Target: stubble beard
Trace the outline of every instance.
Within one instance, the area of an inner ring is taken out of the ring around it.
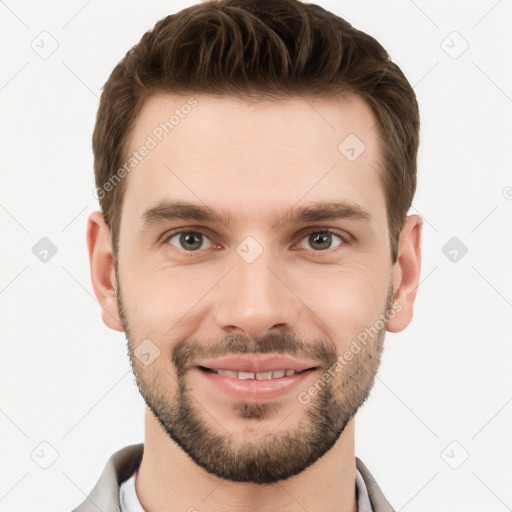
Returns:
[[[199,354],[206,354],[205,346],[211,347],[207,355],[212,355],[212,344],[206,345],[195,340],[185,339],[174,346],[170,366],[175,369],[176,390],[171,399],[168,388],[162,388],[162,383],[168,382],[171,374],[163,365],[145,367],[135,356],[134,349],[138,344],[132,335],[122,298],[120,283],[118,278],[117,294],[119,311],[127,341],[128,354],[139,390],[146,404],[170,438],[188,454],[195,463],[211,474],[230,481],[268,484],[289,478],[304,471],[332,448],[350,421],[369,396],[380,364],[384,343],[386,326],[379,330],[375,338],[361,348],[351,361],[325,383],[321,376],[334,367],[338,358],[334,347],[323,341],[307,344],[287,333],[272,334],[256,341],[239,336],[226,337],[215,345],[215,355],[242,353],[248,354],[279,353],[298,356],[308,356],[324,362],[316,381],[310,383],[308,387],[318,382],[317,392],[306,405],[301,403],[295,395],[296,407],[303,410],[303,418],[285,431],[277,431],[278,425],[286,419],[278,402],[247,403],[234,401],[231,412],[248,425],[241,442],[223,426],[224,416],[214,417],[201,403],[201,397],[192,395],[187,383],[187,365]],[[258,421],[271,419],[276,426],[263,436]],[[385,311],[389,311],[392,303],[392,290],[390,287]]]

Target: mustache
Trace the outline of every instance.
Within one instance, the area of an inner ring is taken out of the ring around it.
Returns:
[[[289,332],[272,333],[256,339],[240,335],[229,335],[215,342],[205,343],[196,338],[187,338],[176,344],[172,352],[172,360],[177,369],[178,376],[184,375],[187,370],[192,366],[194,361],[200,358],[207,359],[231,355],[263,354],[274,353],[318,361],[319,366],[331,367],[337,360],[337,355],[335,347],[323,339],[307,342]]]

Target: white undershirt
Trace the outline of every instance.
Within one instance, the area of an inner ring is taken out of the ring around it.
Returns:
[[[141,505],[136,492],[135,481],[137,471],[135,471],[128,479],[121,483],[120,488],[120,502],[121,512],[145,512]],[[366,486],[363,478],[358,469],[356,467],[355,475],[357,506],[357,512],[373,512]]]

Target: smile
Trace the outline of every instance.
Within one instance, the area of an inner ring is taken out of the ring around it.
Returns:
[[[260,372],[254,372],[240,371],[225,369],[217,369],[213,368],[199,367],[202,369],[217,374],[222,375],[233,378],[244,380],[260,380],[279,379],[284,377],[288,377],[301,372],[298,372],[292,369],[281,369],[272,371]]]

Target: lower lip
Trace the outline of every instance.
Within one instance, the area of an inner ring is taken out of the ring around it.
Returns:
[[[195,367],[194,370],[198,371],[207,381],[210,385],[237,400],[252,403],[277,399],[282,397],[296,389],[306,379],[316,370],[314,369],[306,370],[292,375],[274,379],[265,379],[261,380],[253,379],[240,379],[218,374]]]

